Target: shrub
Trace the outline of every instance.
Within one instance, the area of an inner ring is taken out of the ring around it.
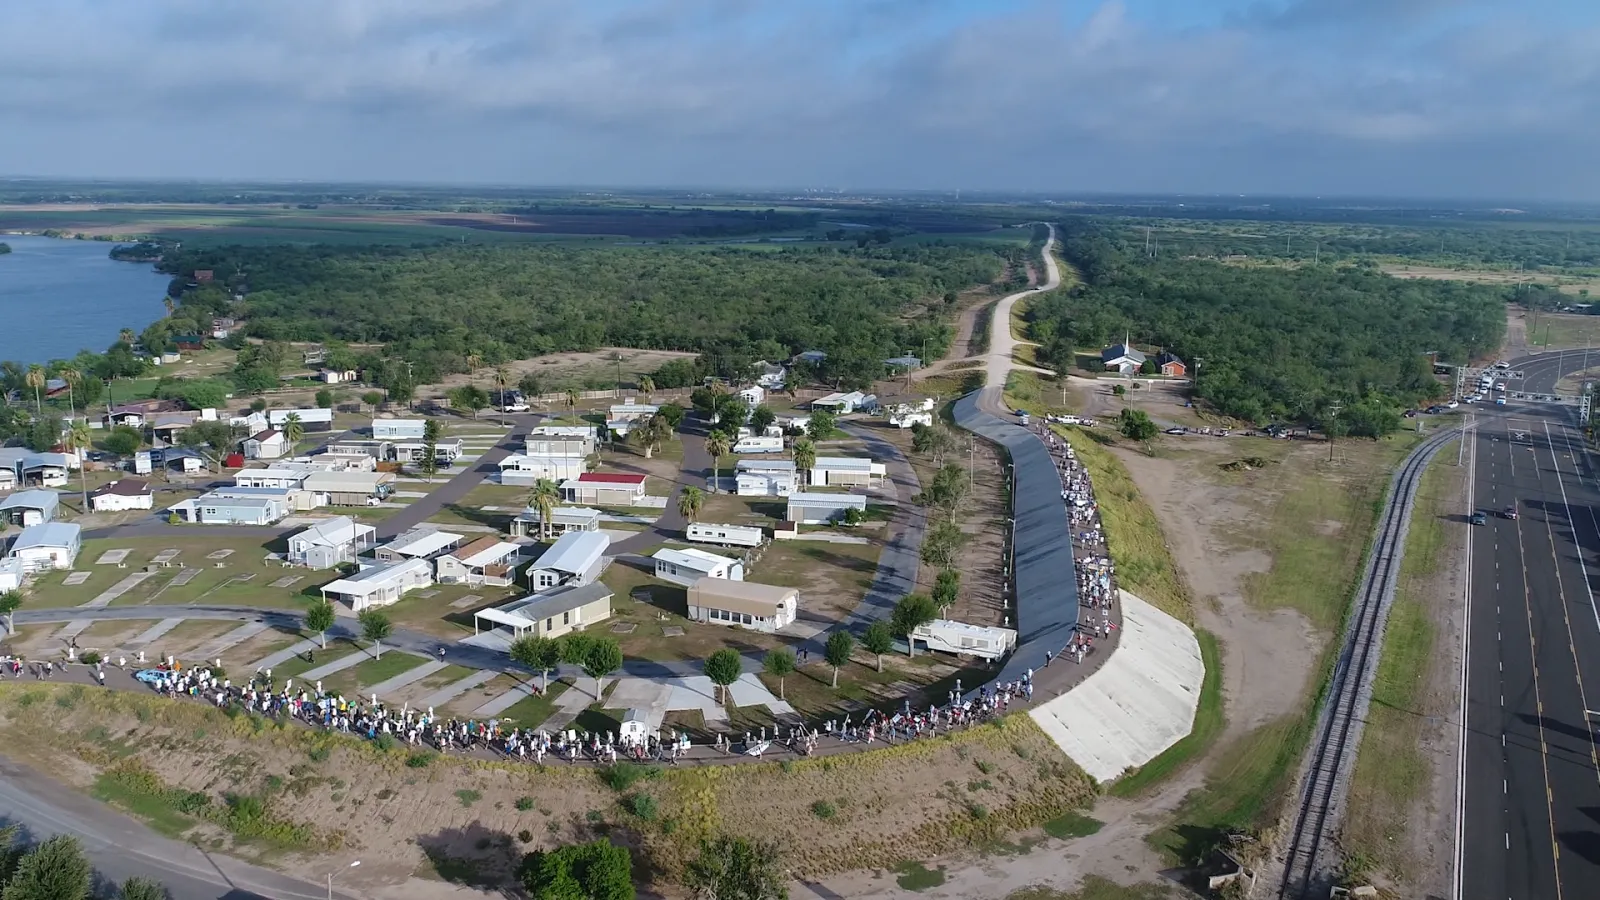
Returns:
[[[432,762],[434,757],[433,753],[425,751],[412,752],[407,758],[406,763],[407,767],[418,769],[428,767]]]
[[[311,748],[308,752],[308,757],[314,762],[322,762],[327,760],[330,755],[330,751],[328,747],[319,745]]]
[[[375,739],[374,743],[380,751],[388,752],[393,750],[399,746],[398,741],[390,734],[381,734]]]
[[[95,665],[102,661],[102,655],[96,651],[85,651],[79,658],[85,665]]]
[[[828,820],[834,818],[836,814],[836,808],[830,803],[824,800],[819,800],[812,803],[811,810],[813,815],[822,820]]]
[[[532,831],[525,829],[519,831],[517,837],[520,842],[525,844],[533,841],[533,837]]]
[[[534,799],[528,796],[522,796],[517,799],[514,805],[517,810],[522,811],[527,811],[532,809],[534,805]]]
[[[658,812],[658,808],[655,798],[647,794],[637,793],[628,796],[623,805],[634,815],[644,821],[652,821],[656,819]]]
[[[463,807],[470,807],[480,799],[482,795],[479,791],[468,789],[460,789],[455,792],[455,795],[458,799]]]
[[[661,775],[658,769],[627,762],[620,762],[603,769],[600,774],[603,782],[614,790],[620,792],[625,791],[640,780],[657,778]]]

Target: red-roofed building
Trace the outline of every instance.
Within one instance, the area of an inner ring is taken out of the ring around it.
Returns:
[[[635,474],[589,472],[561,483],[561,491],[565,502],[589,505],[622,506],[635,506],[644,498],[646,476]]]

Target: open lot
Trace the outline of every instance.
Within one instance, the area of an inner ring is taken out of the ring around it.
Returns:
[[[1541,271],[1525,272],[1512,269],[1499,270],[1485,269],[1457,269],[1406,263],[1388,263],[1380,266],[1380,270],[1396,278],[1409,279],[1429,279],[1500,285],[1529,284],[1542,284],[1556,287],[1564,293],[1581,296],[1600,292],[1600,277],[1589,275],[1566,275]]]
[[[556,393],[570,388],[582,390],[611,390],[621,385],[625,390],[638,391],[638,377],[654,372],[667,362],[677,359],[693,359],[697,354],[678,351],[609,347],[587,352],[564,352],[504,363],[513,386],[526,374],[535,373],[542,380],[544,393]],[[485,369],[469,374],[450,375],[439,382],[418,387],[417,396],[443,396],[452,388],[470,384],[491,388],[495,386],[494,369]]]

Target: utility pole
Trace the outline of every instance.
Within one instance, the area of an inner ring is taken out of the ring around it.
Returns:
[[[1333,431],[1327,426],[1324,428],[1328,442],[1329,450],[1329,456],[1328,460],[1331,464],[1334,460],[1334,436]],[[1336,422],[1339,415],[1343,408],[1341,404],[1335,403],[1330,405],[1329,410],[1330,415],[1329,424]]]
[[[975,435],[969,433],[969,495],[975,488]]]
[[[1195,357],[1195,373],[1192,382],[1192,391],[1198,398],[1198,380],[1200,368],[1203,361],[1203,357]]]

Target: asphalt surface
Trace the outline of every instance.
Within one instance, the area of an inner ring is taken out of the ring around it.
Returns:
[[[1600,896],[1600,760],[1586,710],[1600,708],[1600,621],[1591,581],[1600,550],[1600,491],[1571,407],[1512,401],[1507,407],[1483,407],[1470,447],[1472,508],[1489,513],[1488,524],[1471,529],[1465,751],[1460,822],[1461,898],[1568,898]],[[1582,351],[1515,361],[1511,371],[1523,371],[1522,390],[1531,393],[1553,393],[1559,375],[1583,367]],[[1518,518],[1505,518],[1503,510],[1516,506]]]

